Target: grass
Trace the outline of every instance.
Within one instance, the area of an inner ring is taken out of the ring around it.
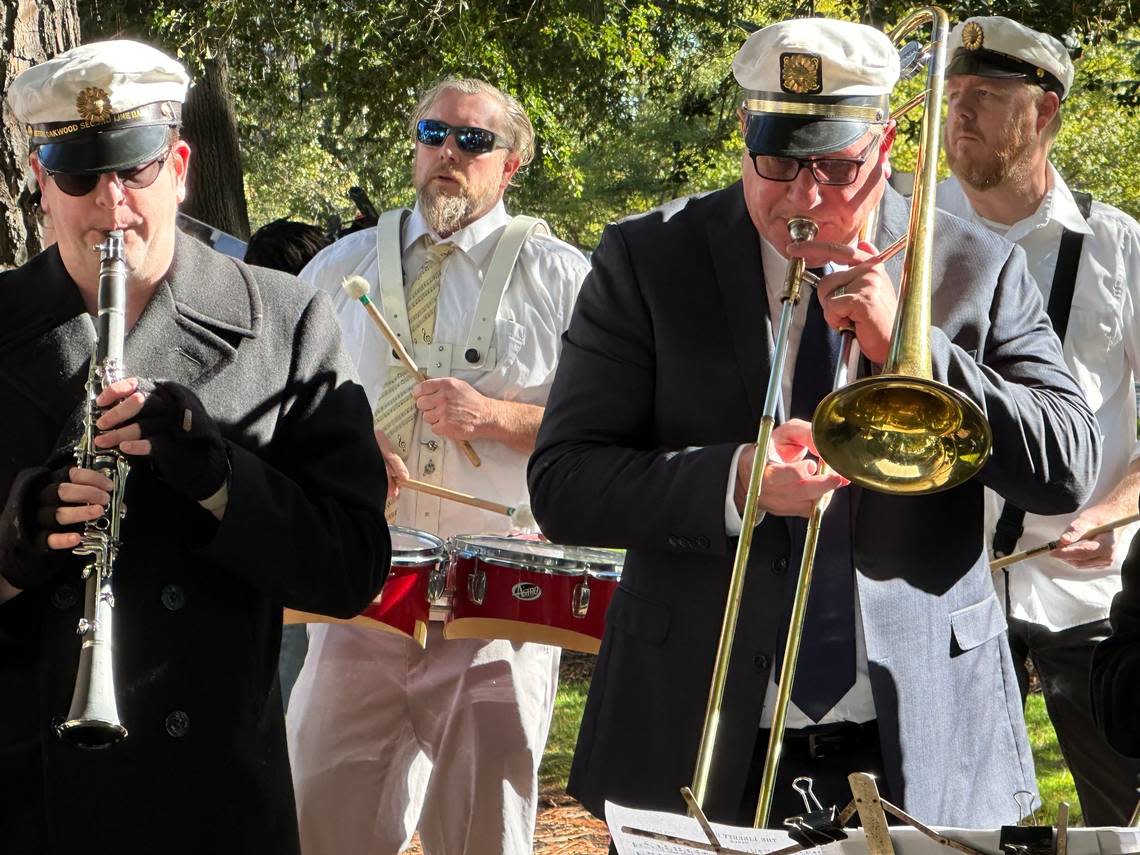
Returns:
[[[1043,804],[1036,812],[1041,824],[1055,822],[1059,802],[1066,801],[1070,804],[1070,825],[1081,824],[1081,813],[1072,778],[1063,760],[1053,728],[1046,713],[1043,698],[1039,693],[1030,695],[1026,711],[1026,718],[1030,741],[1035,760],[1039,789]],[[542,789],[564,790],[566,783],[588,688],[588,677],[573,676],[560,682],[550,733],[539,774]]]
[[[564,791],[566,785],[589,685],[588,678],[564,679],[560,680],[548,741],[539,772],[540,789],[554,788]]]
[[[1041,824],[1051,824],[1055,821],[1059,804],[1064,801],[1069,803],[1069,825],[1082,824],[1082,815],[1073,780],[1062,756],[1053,727],[1047,716],[1043,696],[1038,692],[1029,696],[1026,708],[1026,722],[1036,768],[1038,786],[1043,806],[1036,813]]]

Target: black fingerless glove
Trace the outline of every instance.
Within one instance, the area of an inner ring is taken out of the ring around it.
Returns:
[[[60,507],[65,504],[60,498],[59,491],[62,484],[69,482],[70,466],[66,466],[46,474],[31,485],[26,498],[24,516],[27,526],[26,538],[37,551],[50,552],[47,542],[49,534],[83,532],[85,526],[81,523],[65,525],[58,522],[56,515]]]
[[[140,387],[146,397],[142,408],[134,421],[140,426],[142,438],[151,442],[150,465],[158,477],[182,495],[199,502],[215,494],[225,483],[229,475],[229,460],[226,445],[218,427],[196,395],[187,387],[172,381],[140,381]]]

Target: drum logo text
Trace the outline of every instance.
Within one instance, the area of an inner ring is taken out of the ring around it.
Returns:
[[[512,588],[512,595],[517,599],[523,601],[533,601],[539,599],[542,594],[541,587],[536,584],[529,582],[518,582]]]

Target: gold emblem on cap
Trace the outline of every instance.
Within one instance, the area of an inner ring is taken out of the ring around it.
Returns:
[[[90,123],[101,123],[110,119],[112,111],[108,94],[99,87],[87,87],[80,91],[76,99],[76,108],[81,118]]]
[[[969,50],[977,50],[983,47],[984,41],[984,32],[982,26],[975,21],[970,21],[965,24],[962,33],[962,43],[965,48]]]
[[[822,89],[822,79],[820,58],[816,55],[806,54],[782,54],[781,59],[781,86],[784,91],[795,94],[812,94],[819,93]]]

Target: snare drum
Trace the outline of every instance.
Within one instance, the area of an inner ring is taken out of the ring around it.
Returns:
[[[447,638],[504,639],[515,642],[538,642],[596,654],[604,631],[604,615],[619,581],[625,553],[617,550],[565,546],[515,538],[486,535],[463,535],[449,539],[448,589],[454,600],[443,632]]]
[[[392,549],[391,568],[379,596],[358,616],[348,620],[285,609],[285,623],[331,622],[356,625],[393,632],[413,639],[424,647],[428,622],[434,609],[447,609],[445,592],[446,568],[442,563],[445,552],[443,541],[431,534],[414,529],[390,526]]]

